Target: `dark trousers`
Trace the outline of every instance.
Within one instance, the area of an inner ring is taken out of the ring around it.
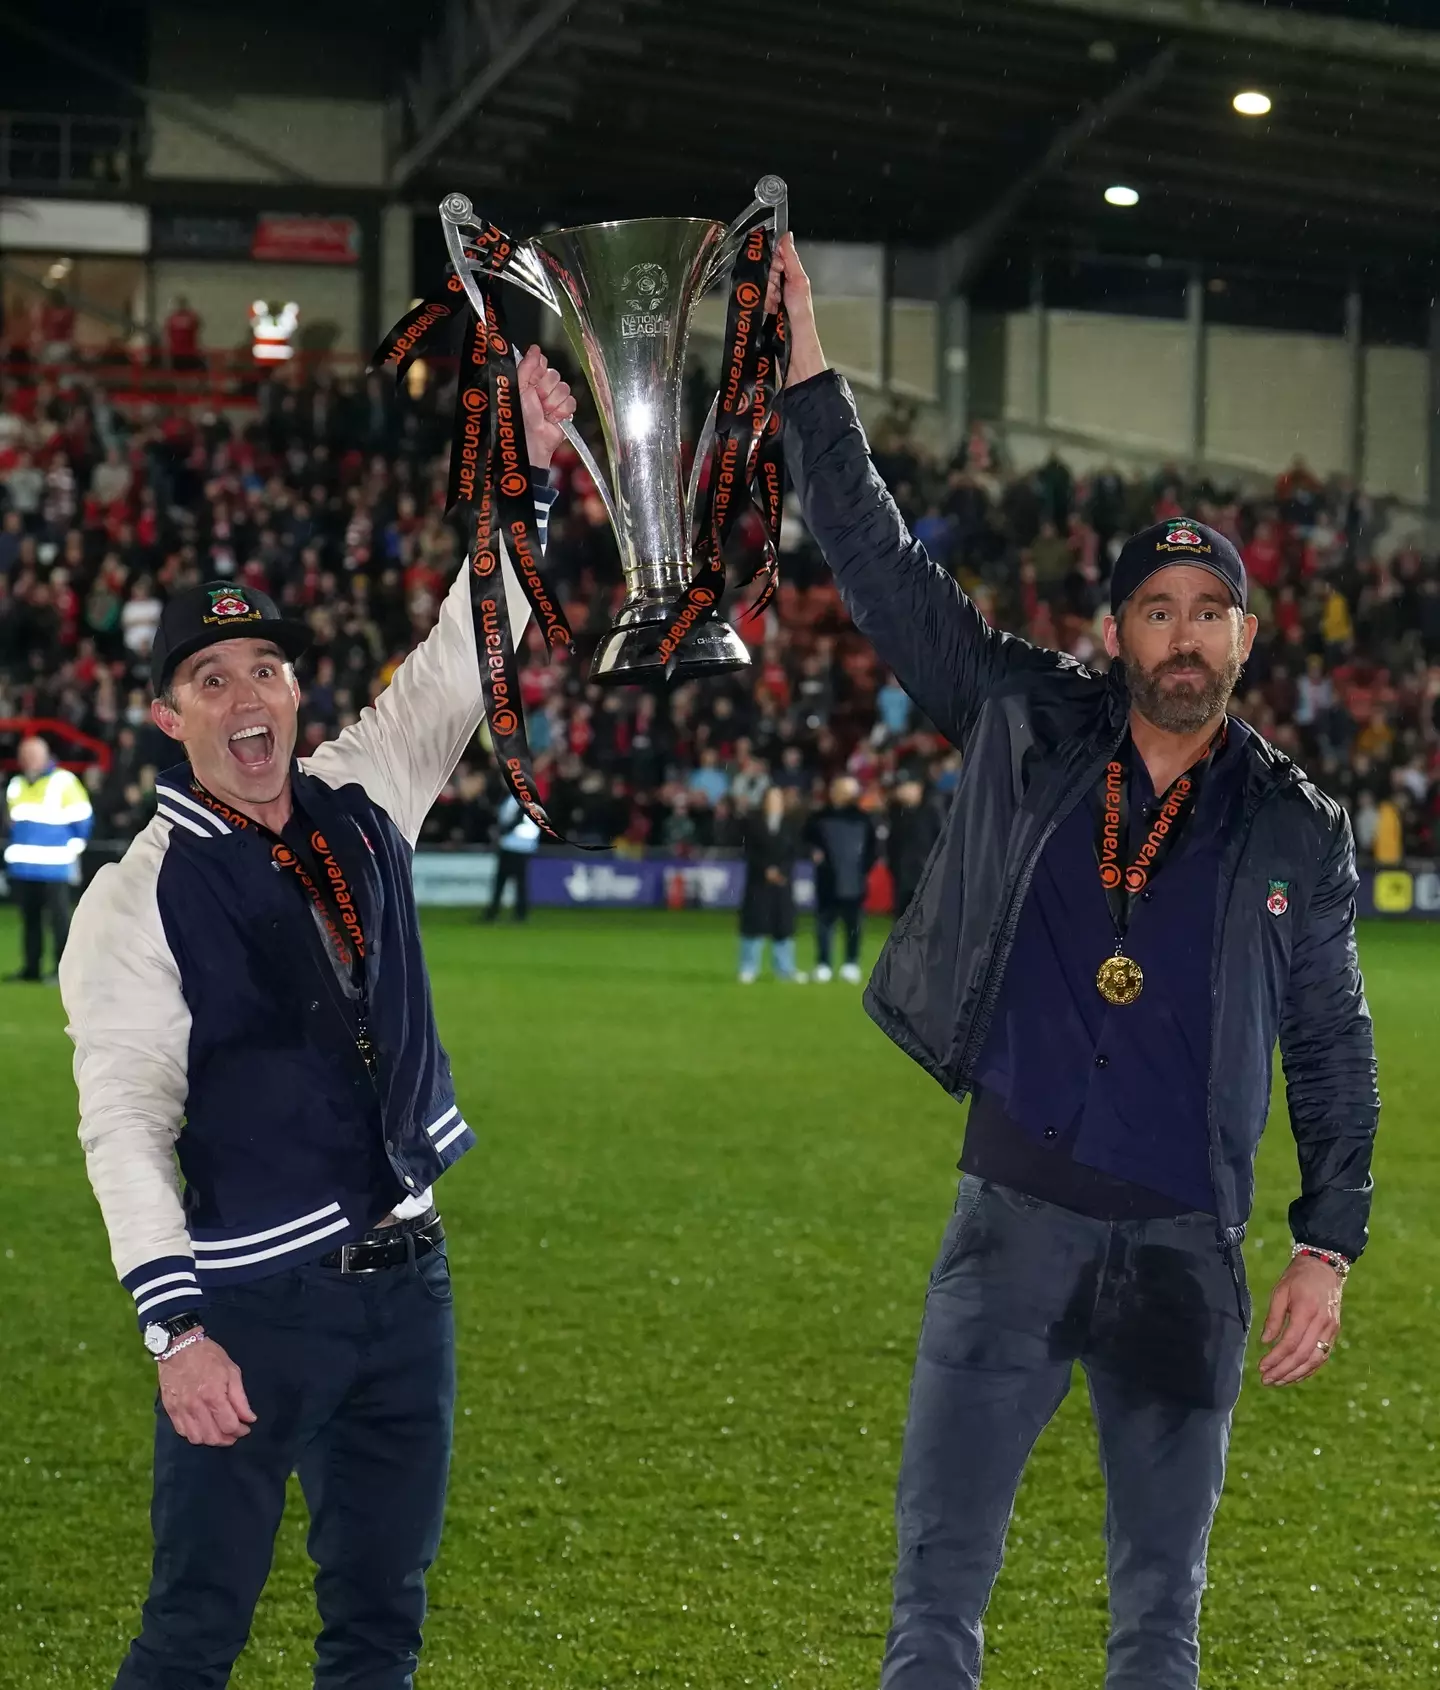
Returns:
[[[39,979],[42,974],[43,934],[45,922],[49,923],[54,953],[54,966],[57,970],[68,934],[71,908],[70,887],[64,882],[17,878],[11,877],[11,887],[22,918],[23,942],[23,973],[26,978]]]
[[[321,1623],[314,1680],[317,1690],[411,1690],[426,1606],[425,1574],[438,1549],[449,1458],[454,1394],[453,1314],[444,1250],[365,1275],[306,1265],[249,1284],[208,1290],[204,1325],[239,1367],[256,1423],[229,1449],[191,1445],[177,1435],[157,1402],[153,1520],[155,1564],[140,1631],[115,1681],[115,1690],[221,1690],[248,1636],[253,1610],[267,1578],[289,1474],[297,1470],[312,1520],[308,1544]]]
[[[910,1402],[897,1500],[899,1557],[882,1679],[883,1690],[974,1690],[980,1679],[985,1609],[998,1572],[1018,1484],[1033,1445],[1067,1393],[1077,1360],[1087,1376],[1107,1494],[1105,1527],[1110,1601],[1107,1690],[1196,1690],[1199,1669],[1198,1622],[1209,1531],[1221,1493],[1232,1412],[1241,1384],[1249,1306],[1218,1249],[1213,1217],[1195,1213],[1168,1220],[1100,1222],[966,1175],[929,1285]]]
[[[845,932],[845,960],[847,964],[858,964],[861,933],[861,899],[834,899],[817,906],[816,920],[817,953],[819,965],[827,967],[831,966],[831,949],[833,928],[838,921],[843,923]]]
[[[525,920],[528,915],[528,854],[501,850],[498,854],[492,898],[485,917],[492,921],[498,916],[505,886],[511,879],[515,882],[514,920]]]

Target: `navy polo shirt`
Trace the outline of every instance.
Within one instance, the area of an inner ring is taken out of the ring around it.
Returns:
[[[990,1026],[974,1072],[975,1088],[961,1168],[1103,1219],[1214,1210],[1207,1111],[1210,1057],[1212,952],[1222,849],[1242,801],[1246,765],[1244,723],[1233,722],[1211,762],[1188,828],[1151,885],[1133,906],[1125,950],[1144,970],[1144,991],[1132,1006],[1110,1006],[1095,988],[1096,969],[1115,950],[1115,932],[1096,866],[1093,802],[1082,798],[1042,850],[1021,914]],[[1131,754],[1129,861],[1159,803],[1144,762]]]

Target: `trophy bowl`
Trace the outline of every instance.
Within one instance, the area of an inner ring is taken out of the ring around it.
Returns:
[[[586,375],[599,419],[610,472],[608,478],[572,424],[565,433],[595,484],[614,530],[625,583],[625,603],[594,651],[590,679],[607,684],[688,680],[742,669],[751,663],[744,641],[715,608],[696,620],[672,657],[660,648],[674,606],[694,575],[694,532],[700,474],[714,437],[715,406],[698,443],[688,487],[683,472],[682,433],[686,356],[694,309],[703,295],[726,275],[748,233],[765,220],[783,234],[788,210],[785,183],[767,176],[757,185],[755,202],[731,225],[701,218],[641,218],[550,230],[518,245],[501,275],[555,311],[577,362]],[[451,194],[440,205],[442,223],[454,270],[482,316],[473,258],[466,250],[465,231],[478,227],[473,206],[464,195]]]

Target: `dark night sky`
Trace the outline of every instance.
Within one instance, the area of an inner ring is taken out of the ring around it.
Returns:
[[[31,42],[10,34],[0,17],[0,110],[139,115],[139,102],[108,80],[91,75]],[[97,59],[139,82],[146,78],[150,7],[142,0],[10,0],[7,8],[86,50]],[[407,8],[379,0],[313,0],[312,19],[322,25],[387,40],[399,29],[399,38],[390,42],[390,56],[405,61],[417,35],[430,26],[439,10],[437,0],[411,0]],[[1440,0],[1242,0],[1274,12],[1291,11],[1440,30]],[[206,10],[252,16],[255,7],[246,0],[189,0],[192,17],[201,18]]]
[[[1303,11],[1321,16],[1338,17],[1417,28],[1440,29],[1440,0],[1244,0],[1244,3],[1274,11],[1287,10]]]

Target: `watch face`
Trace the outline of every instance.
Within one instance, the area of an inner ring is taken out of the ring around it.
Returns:
[[[159,1356],[167,1349],[171,1341],[171,1335],[163,1325],[153,1323],[144,1328],[143,1341],[148,1351],[153,1355]]]

